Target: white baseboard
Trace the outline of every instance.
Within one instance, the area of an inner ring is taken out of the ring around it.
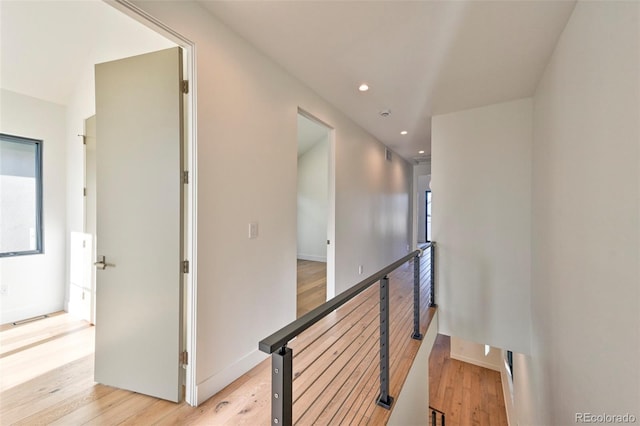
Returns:
[[[268,357],[268,355],[256,349],[240,359],[220,372],[206,379],[196,386],[196,395],[195,399],[199,405],[217,393]]]
[[[496,371],[500,371],[500,368],[497,366],[487,362],[473,358],[468,357],[451,352],[450,354],[450,358],[476,365],[482,367],[490,369]]]
[[[0,313],[0,324],[6,324],[27,319],[28,319],[61,311],[65,309],[64,303],[59,304],[36,304],[9,309],[3,309]]]
[[[298,254],[296,259],[303,260],[313,261],[320,262],[327,262],[327,260],[326,256],[321,256],[302,254]]]

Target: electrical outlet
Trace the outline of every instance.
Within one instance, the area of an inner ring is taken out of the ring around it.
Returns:
[[[359,265],[358,270],[359,274],[362,275],[364,271],[363,270],[363,265]]]
[[[0,285],[0,295],[8,295],[9,291],[9,286],[7,285]]]

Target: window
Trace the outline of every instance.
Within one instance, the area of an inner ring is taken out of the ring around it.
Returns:
[[[42,141],[38,140],[8,135],[0,133],[0,257],[43,253],[42,207]]]

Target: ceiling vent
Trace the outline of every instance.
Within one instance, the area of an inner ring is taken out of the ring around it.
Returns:
[[[421,156],[417,156],[413,157],[414,163],[414,164],[429,163],[431,162],[431,155],[419,155]]]

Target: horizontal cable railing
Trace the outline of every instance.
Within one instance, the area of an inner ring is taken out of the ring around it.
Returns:
[[[292,390],[293,372],[293,351],[287,347],[288,342],[355,297],[379,281],[380,283],[380,390],[376,403],[387,409],[391,408],[393,400],[389,393],[389,274],[407,262],[413,260],[414,269],[413,308],[413,328],[412,339],[422,340],[420,329],[420,257],[430,248],[430,280],[429,306],[435,307],[435,242],[430,242],[377,272],[354,286],[311,311],[259,342],[259,350],[272,355],[271,425],[291,425],[293,421],[293,394]]]

